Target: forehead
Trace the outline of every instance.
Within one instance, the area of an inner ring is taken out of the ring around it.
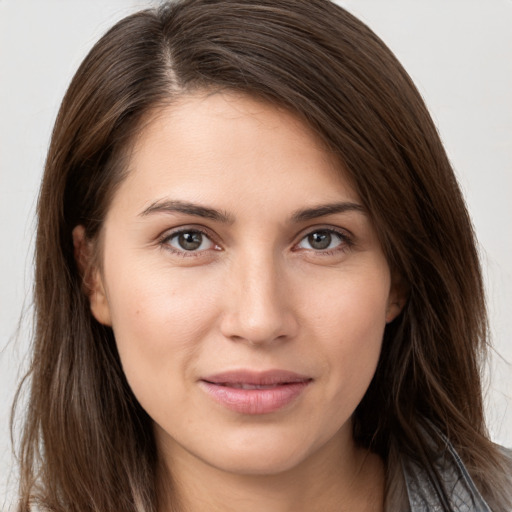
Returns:
[[[273,105],[241,94],[229,93],[187,94],[171,105],[154,112],[142,127],[131,152],[128,176],[116,195],[121,197],[125,195],[131,204],[142,204],[167,196],[177,196],[180,200],[233,203],[243,201],[258,209],[275,201],[286,205],[288,199],[302,202],[301,207],[313,202],[328,202],[357,198],[353,188],[348,181],[340,163],[313,131],[294,114]]]

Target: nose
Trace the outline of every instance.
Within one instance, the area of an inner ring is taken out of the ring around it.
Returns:
[[[221,321],[221,330],[223,335],[231,340],[243,342],[253,345],[265,345],[293,338],[297,334],[298,322],[293,309],[291,291],[287,285],[287,279],[282,269],[274,257],[267,255],[259,257],[254,256],[243,258],[233,264],[225,291],[226,302]]]

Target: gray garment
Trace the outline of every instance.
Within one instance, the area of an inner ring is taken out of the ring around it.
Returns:
[[[439,484],[449,498],[452,510],[458,512],[492,512],[476,487],[459,457],[452,446],[448,443],[446,452],[438,458],[435,462],[441,476]],[[411,512],[444,512],[444,509],[438,499],[433,485],[429,480],[425,470],[413,461],[403,459],[402,464],[405,483]]]
[[[439,433],[445,447],[434,462],[440,478],[434,485],[429,477],[427,470],[414,461],[406,457],[398,455],[397,450],[392,454],[389,462],[392,466],[388,476],[391,480],[388,485],[385,508],[386,512],[446,512],[433,485],[444,490],[444,494],[449,497],[450,507],[450,512],[511,512],[499,509],[492,510],[475,485],[463,463],[451,444],[443,435]],[[510,461],[512,470],[512,452],[504,449],[504,453]]]

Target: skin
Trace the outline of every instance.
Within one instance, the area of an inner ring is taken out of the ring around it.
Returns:
[[[101,234],[101,266],[93,270],[91,281],[91,310],[97,321],[113,327],[123,368],[135,396],[153,420],[157,444],[168,472],[161,474],[162,510],[166,510],[166,475],[171,474],[183,510],[192,511],[377,511],[382,509],[384,478],[382,462],[353,443],[351,417],[370,383],[379,358],[384,327],[399,314],[401,299],[371,221],[339,165],[305,126],[291,114],[245,96],[219,93],[190,95],[155,115],[142,131],[134,146],[128,176],[113,197]],[[207,375],[240,368],[253,370],[288,369],[313,379],[293,402],[269,414],[252,415],[237,413],[212,400],[198,382]],[[227,218],[205,217],[194,212],[173,211],[177,201],[212,209]],[[359,205],[345,211],[311,213],[298,219],[297,211],[340,203]],[[79,226],[73,231],[79,259],[86,261],[92,250]],[[202,244],[195,250],[185,250],[176,231],[194,231]],[[320,248],[309,234],[331,238],[327,249]]]

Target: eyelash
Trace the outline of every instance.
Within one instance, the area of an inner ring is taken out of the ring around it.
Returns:
[[[354,244],[352,237],[346,231],[330,227],[319,227],[308,231],[302,235],[299,241],[294,246],[292,251],[297,252],[303,250],[310,251],[316,255],[323,256],[330,256],[339,253],[346,252],[351,249]],[[199,233],[210,241],[214,246],[214,250],[221,250],[219,246],[210,232],[199,227],[181,228],[175,231],[165,233],[158,239],[158,243],[163,249],[167,250],[176,255],[184,258],[191,257],[201,257],[207,249],[198,251],[194,250],[188,251],[184,249],[179,250],[170,245],[170,241],[174,238],[182,234],[189,233]],[[332,234],[339,238],[340,244],[332,249],[326,250],[302,249],[297,247],[300,243],[313,234],[321,232]]]
[[[177,256],[185,258],[192,257],[199,257],[207,250],[195,251],[179,250],[170,245],[170,241],[174,238],[186,233],[199,233],[210,241],[214,246],[214,250],[218,250],[219,245],[215,242],[214,238],[210,232],[199,227],[188,228],[181,228],[171,232],[166,232],[159,238],[158,242],[159,246]]]
[[[352,237],[346,231],[331,227],[318,227],[308,231],[301,237],[299,241],[294,247],[294,251],[307,250],[319,256],[331,256],[337,254],[346,252],[352,248],[354,244]],[[327,233],[332,235],[334,234],[340,241],[339,245],[331,249],[320,250],[295,248],[303,241],[315,233]]]

